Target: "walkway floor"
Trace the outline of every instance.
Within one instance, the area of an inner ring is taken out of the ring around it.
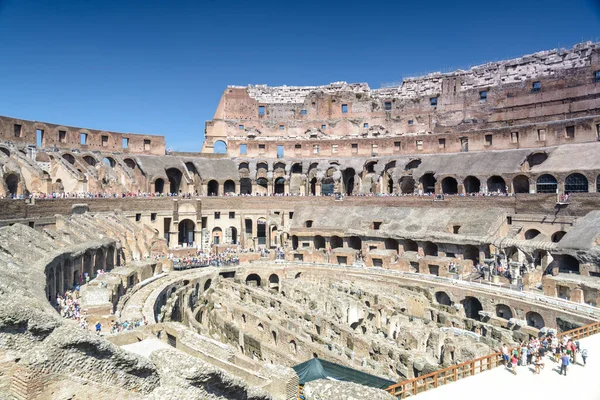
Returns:
[[[570,366],[566,376],[559,375],[559,364],[552,361],[546,357],[545,362],[545,369],[538,375],[533,375],[533,367],[518,367],[516,376],[502,366],[494,369],[417,395],[415,400],[430,400],[449,399],[472,400],[545,399],[600,400],[600,333],[580,341],[581,347],[588,349],[588,356],[587,365],[583,367],[580,355],[578,353],[578,364]]]

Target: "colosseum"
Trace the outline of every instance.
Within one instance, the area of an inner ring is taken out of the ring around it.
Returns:
[[[550,336],[583,339],[600,331],[600,104],[600,43],[586,43],[461,70],[406,79],[398,86],[372,89],[366,84],[341,82],[309,87],[252,85],[226,87],[205,132],[205,142],[199,152],[167,151],[164,136],[103,131],[1,116],[0,130],[0,399],[387,399],[412,397],[473,374],[488,374],[501,363],[501,346],[513,347]]]

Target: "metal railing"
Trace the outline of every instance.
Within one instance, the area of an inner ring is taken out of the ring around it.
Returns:
[[[391,386],[386,389],[387,392],[394,396],[404,399],[409,395],[413,395],[433,389],[439,386],[465,378],[494,368],[502,364],[502,352],[496,352],[486,356],[465,362],[436,371],[422,376],[407,380]],[[596,322],[568,331],[558,334],[559,339],[566,336],[576,340],[600,333],[600,322]]]

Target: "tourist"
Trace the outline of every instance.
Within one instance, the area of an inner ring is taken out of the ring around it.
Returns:
[[[513,374],[516,375],[517,373],[518,358],[516,354],[515,355],[514,351],[511,360],[511,365]]]
[[[582,349],[581,352],[582,359],[583,361],[583,365],[585,366],[587,362],[588,352],[588,350],[586,349]]]
[[[567,370],[570,363],[570,358],[567,353],[562,353],[561,358],[560,374],[562,375],[564,371],[564,375],[566,376],[567,374]]]
[[[95,330],[97,335],[100,335],[101,331],[101,324],[102,323],[98,322],[97,323],[95,326]]]
[[[509,359],[509,355],[508,348],[506,344],[503,344],[501,349],[503,361],[504,365],[508,365]]]

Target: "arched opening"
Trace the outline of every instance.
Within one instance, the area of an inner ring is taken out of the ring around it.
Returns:
[[[588,182],[587,178],[583,175],[579,173],[573,173],[568,176],[565,180],[565,193],[581,193],[589,191]]]
[[[417,168],[421,163],[421,160],[419,159],[414,159],[416,160],[411,160],[410,162],[406,164],[405,169],[405,170],[409,170]]]
[[[392,238],[386,238],[384,241],[384,245],[387,250],[393,250],[398,251],[399,247],[399,244],[397,240]]]
[[[513,189],[514,193],[520,194],[521,193],[528,193],[530,192],[529,183],[529,178],[523,175],[517,175],[513,180]]]
[[[104,252],[102,248],[100,248],[96,250],[96,252],[94,262],[94,269],[92,272],[92,276],[90,276],[90,278],[98,276],[97,275],[99,270],[103,270],[105,266],[105,263]]]
[[[348,240],[349,247],[356,250],[361,250],[362,248],[362,241],[359,237],[355,236],[351,236]]]
[[[513,316],[512,310],[507,305],[503,304],[497,304],[496,307],[496,316],[507,320],[509,320],[514,317]]]
[[[66,153],[68,154],[64,154],[63,157],[66,161],[73,165],[74,165],[75,161],[75,159],[73,155]]]
[[[180,221],[178,225],[178,242],[180,246],[193,246],[195,239],[194,234],[195,228],[195,224],[192,220],[188,219],[183,219],[185,220]]]
[[[156,193],[160,193],[160,194],[164,193],[164,180],[161,178],[159,178],[155,180],[154,185],[154,192]]]
[[[279,276],[276,274],[271,274],[269,277],[269,289],[273,291],[279,291]]]
[[[289,347],[290,353],[295,354],[297,353],[297,346],[295,341],[293,340],[292,339],[289,343]]]
[[[275,180],[274,191],[275,194],[284,194],[285,192],[285,179],[282,177],[280,177]]]
[[[218,196],[219,194],[219,183],[215,180],[210,180],[207,185],[207,192],[208,196]]]
[[[256,182],[257,183],[257,187],[256,189],[257,193],[263,195],[268,193],[268,183],[267,179],[263,178],[259,178]]]
[[[7,149],[3,147],[0,147],[0,152],[8,157],[10,157],[10,151]]]
[[[222,237],[223,239],[222,229],[218,227],[215,227],[212,231],[212,241],[213,245],[217,245],[222,244]]]
[[[209,289],[212,284],[212,280],[211,279],[207,279],[205,283],[203,288],[204,290],[205,291]]]
[[[479,312],[483,310],[482,306],[480,302],[477,298],[468,296],[461,302],[463,306],[465,313],[465,317],[476,320],[480,320]]]
[[[558,231],[551,235],[551,241],[554,243],[558,243],[566,234],[566,232],[564,231]]]
[[[5,181],[7,188],[8,194],[13,195],[17,195],[18,188],[19,178],[16,174],[13,173],[9,174],[5,177]]]
[[[479,262],[479,249],[476,247],[472,245],[466,245],[464,249],[463,258],[466,260],[470,260],[475,264]]]
[[[113,246],[109,246],[107,250],[106,263],[105,268],[108,272],[114,268],[115,258],[115,249]]]
[[[316,195],[316,190],[317,178],[315,177],[311,179],[310,184],[310,194],[314,196]]]
[[[558,254],[553,254],[553,261],[550,263],[549,268],[554,268],[558,266],[559,272],[566,273],[579,273],[579,267],[580,269],[579,261],[574,257],[570,255]]]
[[[135,161],[133,159],[129,158],[125,158],[123,161],[127,167],[131,169],[135,169],[136,165],[137,165]]]
[[[546,174],[539,176],[536,182],[536,189],[537,193],[556,193],[558,185],[555,177],[549,174]]]
[[[464,181],[465,192],[469,194],[479,193],[481,190],[481,183],[479,179],[473,176],[467,176]]]
[[[302,164],[300,163],[295,163],[292,165],[291,172],[293,174],[301,174],[302,172]]]
[[[87,164],[91,166],[95,166],[97,163],[96,159],[88,155],[87,155],[83,157],[83,159]]]
[[[387,193],[391,194],[394,193],[394,183],[392,177],[388,175],[386,179],[387,179]]]
[[[292,235],[291,239],[292,241],[292,248],[293,250],[297,250],[298,248],[298,237],[296,235]]]
[[[437,256],[438,254],[438,248],[437,244],[428,241],[424,243],[423,250],[425,256]]]
[[[238,244],[238,236],[237,229],[233,226],[229,228],[231,236],[231,244]]]
[[[400,190],[402,194],[413,194],[415,189],[415,183],[416,183],[413,177],[411,176],[404,176],[400,178],[399,183]]]
[[[235,182],[232,180],[228,180],[224,182],[223,190],[225,194],[235,193]]]
[[[526,317],[527,325],[533,327],[537,329],[542,329],[545,325],[544,321],[542,317],[539,313],[532,311],[531,311],[526,314]]]
[[[272,335],[273,341],[276,346],[277,343],[277,333],[274,331],[272,331]]]
[[[548,154],[544,152],[536,152],[529,154],[527,157],[527,162],[530,168],[534,167],[534,166],[542,164],[548,158]]]
[[[405,252],[409,251],[418,252],[418,245],[415,241],[410,239],[406,239],[404,242],[404,250]]]
[[[315,235],[314,238],[314,248],[317,250],[324,249],[325,247],[325,241],[324,237],[319,235]]]
[[[213,153],[216,154],[227,154],[227,145],[224,141],[220,140],[219,140],[215,142],[213,146]]]
[[[435,184],[437,180],[436,179],[433,173],[427,173],[422,176],[420,180],[421,183],[423,188],[423,193],[435,193]]]
[[[328,196],[333,194],[334,192],[334,179],[331,177],[327,177],[323,179],[322,178],[321,187],[321,195],[324,196]]]
[[[441,305],[449,306],[453,304],[450,298],[446,292],[440,291],[435,293],[435,298],[437,303]]]
[[[106,157],[103,159],[103,163],[107,166],[114,168],[116,164],[115,160],[111,157]]]
[[[170,168],[166,170],[166,172],[169,182],[169,192],[173,194],[178,194],[180,191],[180,186],[182,178],[182,172],[178,169],[174,168]]]
[[[338,248],[342,248],[343,246],[343,240],[341,237],[337,236],[332,236],[330,239],[330,247],[333,249]]]
[[[375,166],[377,163],[377,161],[371,161],[366,163],[364,168],[366,173],[375,173]]]
[[[536,229],[528,229],[524,234],[525,241],[526,240],[531,240],[535,238],[540,235],[540,231]]]
[[[257,221],[257,233],[258,245],[266,245],[266,233],[267,223],[265,218],[259,218]]]
[[[261,279],[259,275],[254,273],[249,275],[248,275],[245,281],[246,285],[254,287],[261,287]]]
[[[354,169],[352,168],[348,168],[344,170],[342,174],[342,178],[345,190],[346,195],[352,195],[354,190],[355,182],[355,177],[356,173]]]
[[[452,177],[447,177],[442,180],[442,191],[444,194],[453,195],[458,193],[458,184],[456,179]]]
[[[250,178],[241,178],[240,181],[240,194],[245,194],[243,195],[252,194],[252,182]]]
[[[195,166],[192,162],[186,162],[185,165],[186,168],[189,173],[193,175],[197,175],[198,174]]]
[[[506,185],[505,180],[501,177],[496,175],[491,177],[487,180],[488,192],[491,192],[506,193]]]

